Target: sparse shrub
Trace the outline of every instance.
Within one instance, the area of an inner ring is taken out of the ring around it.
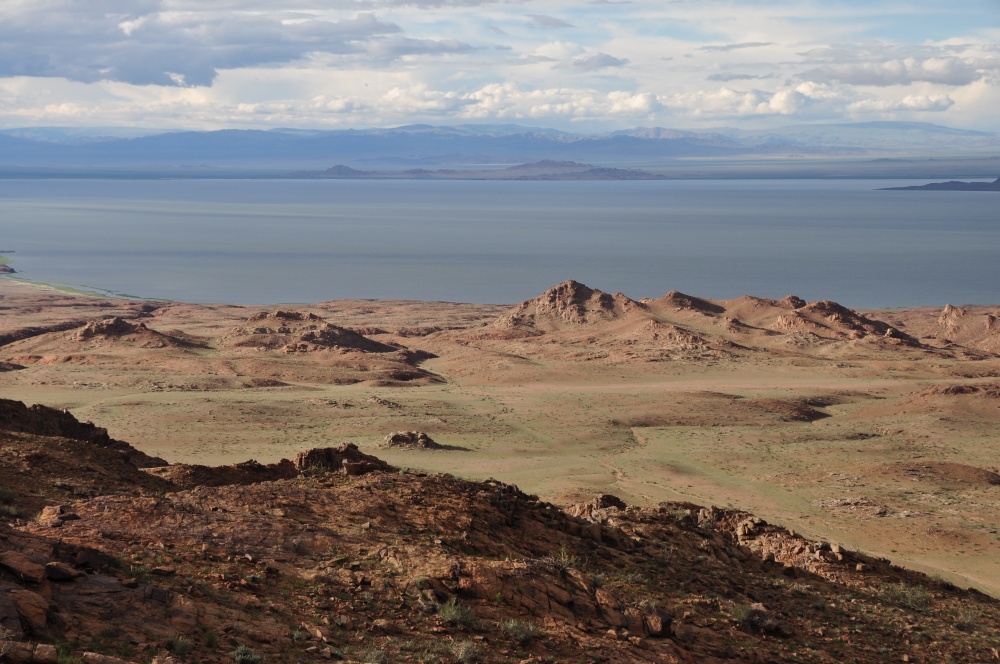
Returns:
[[[412,583],[416,588],[420,589],[424,589],[428,587],[429,583],[429,578],[425,576],[421,576],[413,579]]]
[[[538,560],[543,564],[552,568],[560,574],[563,575],[570,569],[578,568],[581,563],[580,559],[576,556],[569,553],[566,544],[563,543],[558,554],[544,556]]]
[[[11,648],[14,642],[14,634],[8,629],[6,627],[0,626],[0,658],[2,658]]]
[[[219,641],[218,636],[214,632],[210,631],[205,631],[202,635],[201,639],[203,644],[207,647],[212,648],[218,647]]]
[[[251,647],[245,645],[241,645],[229,653],[230,658],[237,664],[263,664],[264,660],[263,656]]]
[[[928,608],[932,601],[932,596],[925,588],[904,583],[898,583],[885,586],[881,591],[881,595],[883,599],[901,606],[910,610],[919,612]]]
[[[298,629],[294,629],[291,634],[292,641],[299,641],[306,640],[308,635],[303,631]]]
[[[659,607],[659,603],[657,600],[649,598],[638,601],[635,607],[643,611],[650,612],[656,611]]]
[[[262,575],[256,574],[251,574],[246,577],[246,580],[250,583],[257,584],[262,583],[264,579]]]
[[[5,517],[13,519],[23,518],[24,512],[20,509],[14,506],[5,504],[0,504],[0,517]]]
[[[12,490],[5,487],[0,489],[0,503],[5,504],[9,504],[13,502],[16,497],[16,493]]]
[[[527,645],[539,635],[540,629],[536,623],[529,621],[514,619],[500,621],[500,626],[503,632],[519,645],[523,647]]]
[[[971,633],[979,630],[983,622],[984,615],[982,611],[978,609],[972,608],[960,610],[953,622],[953,627],[957,630],[962,632]]]
[[[619,571],[614,573],[611,578],[612,580],[620,583],[639,584],[647,584],[649,579],[640,572],[632,570],[634,571]]]
[[[367,664],[390,664],[390,658],[388,652],[383,649],[372,648],[361,653],[361,661]]]
[[[601,588],[605,583],[606,579],[606,575],[603,573],[596,573],[590,576],[591,585],[595,588]]]
[[[812,586],[807,583],[803,582],[795,582],[788,585],[788,590],[797,595],[803,596],[809,594],[812,590]]]
[[[180,657],[184,657],[195,649],[195,644],[190,640],[182,636],[171,636],[166,639],[164,648]]]
[[[452,653],[458,662],[465,664],[479,661],[482,655],[482,649],[479,644],[471,641],[460,641],[454,643],[452,647]]]
[[[474,614],[471,608],[460,603],[454,598],[443,604],[439,605],[438,610],[438,614],[444,622],[459,626],[468,626],[474,622]]]
[[[735,622],[741,627],[748,629],[759,630],[764,626],[766,619],[766,613],[750,604],[742,603],[733,606],[730,610],[730,615]]]

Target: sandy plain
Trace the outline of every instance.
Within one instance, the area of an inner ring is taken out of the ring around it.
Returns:
[[[636,301],[568,281],[518,305],[342,300],[299,306],[240,307],[82,297],[8,279],[0,281],[0,397],[64,408],[150,454],[175,462],[222,464],[247,460],[271,462],[309,448],[349,441],[395,465],[445,472],[472,479],[498,478],[560,505],[591,499],[595,493],[612,493],[635,505],[677,500],[743,508],[784,526],[1000,596],[1000,310],[996,305],[855,312],[834,303],[753,298],[715,301],[672,292],[655,300]],[[394,431],[422,431],[450,449],[424,450],[384,447],[383,438]]]

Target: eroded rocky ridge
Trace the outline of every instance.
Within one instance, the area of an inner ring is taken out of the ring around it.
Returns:
[[[399,471],[349,445],[309,451],[281,464],[244,464],[216,469],[170,466],[150,470],[158,490],[120,490],[48,505],[36,518],[0,520],[0,622],[8,662],[47,662],[69,657],[97,664],[149,661],[231,662],[236,651],[272,662],[324,661],[583,662],[989,661],[997,657],[1000,603],[977,592],[962,590],[833,543],[813,541],[738,510],[669,502],[637,509],[608,494],[588,503],[560,509],[499,481],[471,482],[449,476]],[[10,463],[26,433],[0,432],[4,466]],[[52,454],[81,455],[92,445],[84,440],[48,437],[66,444]],[[57,497],[44,472],[52,461],[45,459],[32,481],[33,491]],[[97,469],[109,476],[123,473],[122,465],[106,464]]]
[[[224,346],[270,350],[280,350],[287,353],[306,352],[321,350],[359,351],[369,353],[384,353],[395,352],[400,348],[375,341],[355,332],[329,323],[316,314],[291,311],[278,310],[271,312],[262,312],[250,317],[245,324],[234,328],[219,341]]]

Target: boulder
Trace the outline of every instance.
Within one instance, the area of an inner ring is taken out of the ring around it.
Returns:
[[[35,583],[41,583],[45,577],[45,567],[32,561],[24,555],[14,551],[5,551],[0,554],[0,568],[28,582]]]
[[[49,602],[40,595],[28,590],[20,589],[9,591],[8,596],[10,600],[15,606],[22,619],[26,622],[33,632],[39,632],[45,629],[48,619]]]
[[[83,575],[84,574],[71,566],[61,562],[52,561],[45,565],[45,575],[49,580],[59,582],[71,581]]]
[[[400,447],[414,449],[441,449],[442,445],[438,444],[433,440],[424,432],[411,431],[398,431],[390,434],[386,436],[383,443],[383,447]]]

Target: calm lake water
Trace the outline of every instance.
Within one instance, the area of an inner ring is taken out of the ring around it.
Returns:
[[[340,298],[392,298],[500,303],[522,301],[570,277],[605,291],[621,291],[634,298],[657,297],[672,289],[713,299],[750,294],[776,298],[791,293],[809,300],[832,299],[856,308],[1000,302],[1000,195],[989,192],[873,192],[873,188],[924,183],[907,181],[788,181],[518,182],[220,180],[123,181],[119,180],[0,180],[0,250],[15,250],[13,265],[23,278],[141,296],[197,302],[268,303],[317,301]]]

